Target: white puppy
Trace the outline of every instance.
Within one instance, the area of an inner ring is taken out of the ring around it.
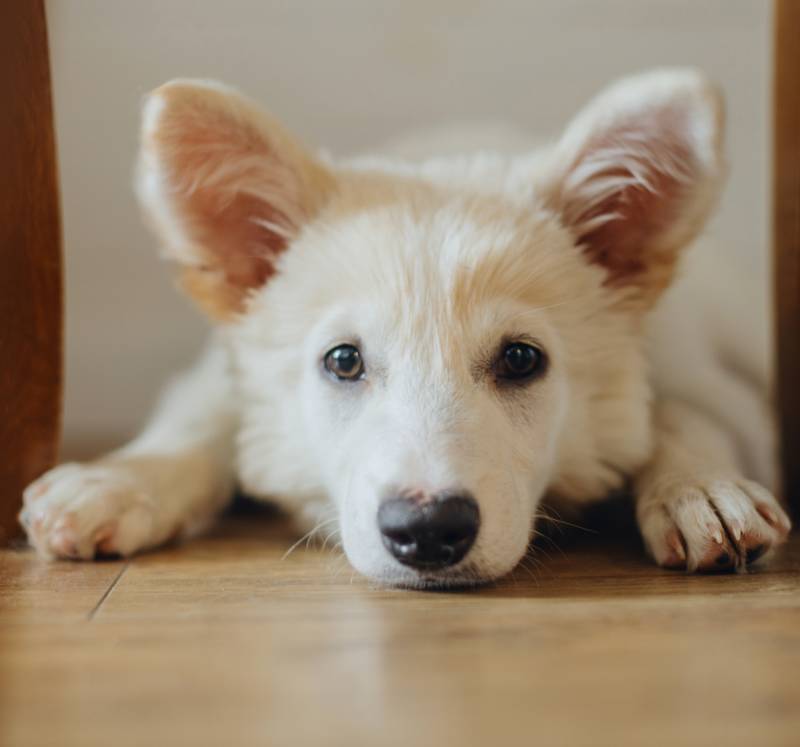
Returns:
[[[146,431],[124,448],[89,464],[65,464],[28,487],[22,518],[32,544],[46,557],[90,558],[107,552],[128,555],[204,526],[226,505],[237,482],[251,496],[277,501],[313,526],[324,519],[336,519],[346,555],[359,571],[382,582],[414,586],[464,585],[498,578],[512,569],[525,553],[543,502],[561,510],[604,499],[610,492],[631,486],[645,546],[659,565],[692,569],[742,568],[785,539],[790,521],[767,488],[774,483],[765,341],[759,337],[746,283],[724,276],[729,260],[703,257],[667,295],[682,253],[702,229],[724,179],[721,100],[716,90],[693,70],[665,70],[623,80],[599,96],[572,122],[556,145],[513,157],[489,152],[416,161],[387,158],[337,162],[305,151],[283,128],[237,93],[216,83],[174,80],[150,94],[144,107],[138,193],[169,258],[178,266],[183,287],[217,325],[211,342],[200,362],[169,388]]]

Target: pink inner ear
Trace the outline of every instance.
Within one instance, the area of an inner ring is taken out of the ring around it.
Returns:
[[[286,247],[294,228],[292,221],[302,211],[297,193],[297,174],[285,165],[256,126],[227,111],[204,107],[203,99],[175,99],[155,137],[156,147],[169,193],[171,208],[190,244],[200,252],[200,266],[194,265],[192,272],[206,273],[205,289],[218,287],[227,299],[235,299],[238,306],[249,290],[259,287],[275,272],[274,260]],[[287,208],[294,208],[293,216],[287,215]]]
[[[658,239],[666,235],[678,217],[690,185],[694,168],[692,153],[686,142],[678,136],[685,123],[672,112],[661,112],[660,116],[626,129],[617,129],[591,141],[579,159],[570,177],[565,217],[574,228],[586,255],[592,262],[603,266],[608,272],[607,285],[634,284],[657,264]]]
[[[209,255],[209,269],[222,272],[228,285],[243,292],[263,285],[274,272],[274,258],[287,247],[287,239],[266,225],[285,225],[285,217],[255,197],[245,194],[234,194],[224,201],[213,191],[200,189],[179,201],[179,208],[194,240],[205,247]]]
[[[641,183],[629,184],[614,192],[595,206],[583,217],[587,224],[592,224],[598,217],[597,227],[586,231],[579,239],[591,261],[603,265],[609,272],[609,284],[623,284],[643,273],[652,259],[645,255],[648,244],[656,237],[665,233],[676,217],[682,196],[682,183],[674,177],[658,170],[647,174],[647,186]],[[607,175],[619,179],[621,183],[630,179],[630,173],[620,169]]]

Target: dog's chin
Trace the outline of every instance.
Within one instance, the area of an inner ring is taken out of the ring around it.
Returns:
[[[370,574],[371,580],[379,586],[411,590],[440,591],[451,591],[468,590],[493,584],[506,573],[486,573],[471,565],[466,564],[452,569],[445,569],[437,571],[415,571],[411,569],[399,568],[392,568],[378,574]]]
[[[504,552],[488,552],[485,547],[476,547],[461,561],[451,566],[442,568],[417,568],[400,563],[371,537],[354,537],[348,533],[348,527],[344,524],[342,533],[344,554],[352,567],[377,587],[435,591],[469,589],[493,584],[509,574],[517,566],[524,556],[528,546],[527,542],[520,542],[517,547],[503,547]]]

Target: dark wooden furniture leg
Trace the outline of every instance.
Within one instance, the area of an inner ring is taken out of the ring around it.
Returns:
[[[774,103],[773,204],[775,287],[775,302],[777,333],[777,400],[780,425],[783,490],[796,520],[800,515],[800,2],[796,0],[776,0],[774,11],[775,35]]]
[[[58,444],[62,380],[62,285],[60,218],[47,34],[43,0],[0,3],[0,173],[0,543],[18,532],[17,519],[23,486],[55,462]]]

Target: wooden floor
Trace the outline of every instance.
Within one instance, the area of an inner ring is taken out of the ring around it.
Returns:
[[[748,745],[800,745],[800,545],[797,535],[768,570],[746,575],[692,577],[651,567],[634,542],[585,533],[541,548],[536,571],[521,570],[502,584],[476,592],[424,593],[376,589],[354,575],[336,552],[300,548],[283,560],[291,539],[284,522],[262,516],[232,516],[210,537],[124,562],[45,564],[23,549],[0,552],[0,745],[167,745],[490,745]]]

